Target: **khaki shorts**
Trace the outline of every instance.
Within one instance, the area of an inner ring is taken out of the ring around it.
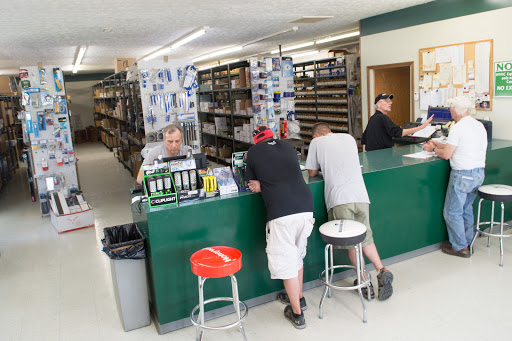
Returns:
[[[311,234],[315,220],[312,212],[307,212],[281,217],[267,222],[266,227],[266,237],[267,245],[266,250],[268,261],[268,265],[272,279],[290,279],[298,276],[298,272],[303,266],[303,258],[305,257],[307,249],[307,239]]]
[[[362,247],[365,247],[373,243],[373,235],[372,231],[370,227],[369,218],[369,204],[365,203],[351,203],[349,204],[345,204],[339,205],[334,207],[328,211],[328,220],[351,220],[359,222],[365,225],[367,228],[366,236],[362,243]],[[348,246],[344,247],[334,247],[336,248],[351,249],[355,248],[352,246]]]

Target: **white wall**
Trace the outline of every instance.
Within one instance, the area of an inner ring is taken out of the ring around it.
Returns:
[[[418,91],[419,56],[419,49],[489,39],[493,39],[493,62],[512,60],[512,41],[508,24],[512,17],[512,7],[430,23],[382,33],[361,37],[361,54],[363,127],[367,124],[368,105],[367,100],[367,67],[371,66],[414,61],[414,91]],[[512,98],[497,97],[493,99],[493,111],[476,111],[476,118],[490,117],[493,122],[493,138],[512,140]],[[414,110],[415,118],[420,117],[419,102],[415,101]]]
[[[94,126],[94,103],[93,99],[92,86],[98,83],[98,81],[93,81],[66,82],[66,94],[71,97],[71,102],[69,105],[69,109],[71,113],[71,119],[73,126],[73,130],[81,130],[91,125]]]

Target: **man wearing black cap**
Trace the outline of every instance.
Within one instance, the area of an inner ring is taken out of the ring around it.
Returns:
[[[375,104],[376,112],[370,119],[362,136],[362,144],[366,145],[366,151],[370,151],[389,148],[393,148],[393,138],[398,138],[412,134],[424,128],[429,124],[433,117],[433,115],[421,125],[417,127],[405,129],[398,126],[387,116],[391,109],[392,100],[394,95],[380,94],[375,99]]]
[[[266,251],[271,278],[283,280],[286,293],[278,293],[278,299],[287,305],[284,311],[285,317],[298,329],[306,328],[306,324],[303,311],[308,307],[302,291],[303,281],[303,260],[306,254],[307,239],[311,234],[314,223],[313,213],[314,209],[312,193],[303,178],[295,149],[286,142],[274,139],[274,135],[271,129],[261,125],[253,132],[254,144],[247,153],[245,179],[249,180],[249,189],[256,193],[261,192],[267,211],[266,238]]]

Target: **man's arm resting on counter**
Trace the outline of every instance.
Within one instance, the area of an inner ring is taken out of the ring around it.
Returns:
[[[436,155],[442,158],[447,160],[451,158],[456,148],[457,147],[447,143],[443,143],[445,144],[435,141],[430,141],[436,146],[433,150]]]
[[[308,168],[308,173],[310,177],[314,177],[318,175],[319,175],[319,170],[309,170]]]

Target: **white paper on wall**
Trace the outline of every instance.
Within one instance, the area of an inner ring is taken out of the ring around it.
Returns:
[[[453,67],[453,84],[456,85],[461,85],[465,83],[466,83],[466,65],[464,64],[460,65],[457,65]]]
[[[423,64],[422,67],[424,72],[429,71],[436,71],[436,53],[434,52],[423,52],[422,56],[422,60]]]
[[[437,48],[435,49],[436,55],[436,63],[447,63],[451,62],[451,52],[450,54],[451,49],[448,47],[440,47],[442,48]]]
[[[431,92],[426,90],[421,90],[420,93],[420,110],[428,110],[428,108],[430,105],[430,100]]]
[[[489,92],[489,77],[490,55],[490,42],[484,42],[475,44],[475,67],[476,71],[475,78],[475,91],[478,93]]]
[[[461,65],[465,64],[464,53],[464,45],[458,45],[454,46],[451,46],[451,62],[452,66]]]
[[[430,101],[430,105],[433,106],[441,106],[442,104],[442,97],[441,93],[438,88],[437,90],[432,90],[431,92]]]
[[[452,67],[450,63],[443,63],[445,64],[440,64],[440,68],[439,77],[440,83],[443,85],[451,84],[452,76]]]
[[[424,74],[423,77],[423,88],[426,90],[428,90],[432,88],[432,75],[428,74]]]

